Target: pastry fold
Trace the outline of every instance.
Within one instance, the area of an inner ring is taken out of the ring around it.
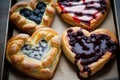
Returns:
[[[40,28],[34,32],[32,36],[30,36],[27,34],[19,34],[14,36],[8,40],[7,44],[6,53],[6,57],[7,59],[12,65],[14,67],[21,72],[25,74],[34,78],[41,79],[48,79],[52,78],[55,72],[55,70],[60,59],[61,51],[61,43],[58,34],[53,30],[49,28]]]

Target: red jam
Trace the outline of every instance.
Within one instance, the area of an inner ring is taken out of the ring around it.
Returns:
[[[58,0],[58,4],[60,7],[62,11],[61,14],[65,13],[69,13],[73,16],[73,20],[78,23],[82,22],[88,25],[90,25],[90,21],[96,18],[98,16],[96,16],[98,12],[101,12],[103,15],[104,13],[107,9],[107,5],[106,0],[95,0],[97,1],[91,0]]]

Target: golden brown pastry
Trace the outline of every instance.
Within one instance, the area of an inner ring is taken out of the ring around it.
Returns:
[[[79,27],[70,27],[72,28],[68,28],[63,34],[62,39],[62,45],[63,51],[68,59],[74,64],[78,67],[78,71],[77,71],[80,79],[81,78],[87,78],[94,74],[98,71],[102,69],[105,64],[114,56],[117,51],[117,41],[116,37],[113,33],[108,30],[104,29],[96,29],[96,30],[92,32],[88,32],[88,31]]]
[[[57,0],[56,7],[57,11],[63,20],[64,21],[69,24],[73,25],[74,26],[79,26],[84,28],[88,30],[92,30],[99,26],[102,23],[106,16],[109,10],[110,5],[110,1],[108,0]]]
[[[41,28],[34,32],[32,36],[30,36],[27,34],[19,34],[15,36],[14,36],[8,41],[7,46],[6,53],[6,57],[11,64],[18,70],[23,73],[34,78],[41,79],[48,79],[52,78],[55,72],[55,70],[59,61],[61,53],[61,45],[60,40],[57,33],[51,29],[49,28]]]
[[[31,2],[19,2],[17,3],[11,8],[10,13],[10,21],[14,24],[16,25],[17,29],[18,29],[24,32],[31,34],[35,31],[36,27],[41,27],[50,26],[52,23],[54,17],[55,9],[54,10],[55,6],[55,5],[52,0],[31,0]]]

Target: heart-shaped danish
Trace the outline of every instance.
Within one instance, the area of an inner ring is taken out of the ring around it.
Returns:
[[[52,78],[52,77],[54,73],[60,58],[61,52],[60,40],[57,33],[51,29],[49,28],[41,28],[36,31],[35,31],[31,37],[27,34],[19,34],[15,36],[14,36],[8,41],[6,51],[6,57],[11,64],[20,71],[27,75],[28,75],[34,78],[41,79],[48,79]]]
[[[49,26],[50,26],[53,20],[55,11],[55,5],[52,0],[31,0],[31,2],[30,3],[26,2],[19,2],[17,3],[11,8],[10,13],[10,19],[12,23],[16,25],[17,29],[18,29],[24,32],[31,34],[34,32],[36,27],[40,27],[42,26],[38,26],[40,25],[45,25],[43,26],[42,27]]]
[[[82,78],[82,77],[84,78],[89,77],[94,74],[101,69],[102,69],[105,64],[110,60],[112,56],[114,56],[117,51],[117,40],[114,34],[111,32],[105,29],[98,29],[92,32],[88,32],[88,31],[79,27],[71,27],[73,28],[68,28],[63,34],[62,40],[62,44],[63,50],[67,58],[78,67],[79,71],[78,72],[79,77]]]
[[[57,11],[61,17],[62,17],[63,21],[67,22],[67,23],[72,25],[75,26],[79,26],[89,30],[93,30],[94,29],[100,24],[101,24],[107,14],[109,10],[109,6],[110,4],[109,0],[58,0],[56,4]]]

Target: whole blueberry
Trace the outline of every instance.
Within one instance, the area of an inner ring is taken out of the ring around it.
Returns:
[[[46,4],[42,2],[39,2],[36,7],[36,8],[41,9],[42,7],[46,7]]]
[[[97,34],[96,39],[101,39],[102,37],[102,35],[98,35]]]
[[[91,38],[95,38],[97,36],[95,34],[91,34],[90,36]]]
[[[39,18],[43,18],[41,17],[44,15],[40,14],[38,16]]]
[[[68,32],[69,33],[70,33],[74,30],[70,29],[66,31]]]
[[[45,12],[45,8],[41,8],[43,9],[40,9],[40,13],[43,14]]]
[[[28,17],[33,13],[28,9],[21,9],[20,12],[20,14],[26,17]]]
[[[33,21],[35,21],[37,18],[37,16],[33,15],[31,15],[29,19]]]
[[[33,13],[36,15],[38,15],[40,12],[40,10],[38,9],[34,9]]]
[[[42,23],[41,22],[41,18],[38,18],[34,21],[38,24]]]
[[[84,33],[80,30],[76,33],[80,36],[84,35],[82,34]]]

